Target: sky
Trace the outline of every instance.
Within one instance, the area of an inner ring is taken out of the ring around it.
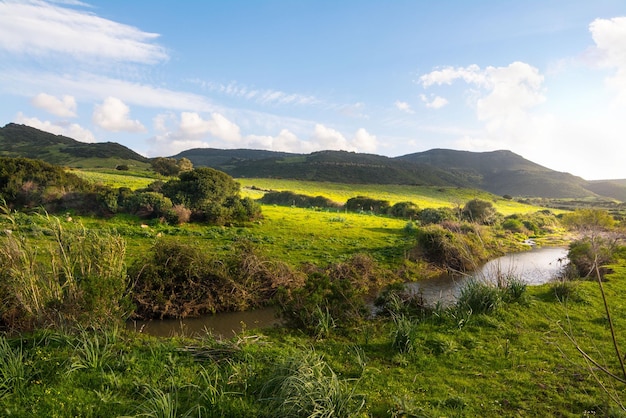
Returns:
[[[0,0],[0,127],[13,121],[85,142],[118,142],[148,157],[171,156],[189,148],[247,148],[304,153],[328,149],[372,153],[393,157],[438,148],[474,151],[510,150],[545,167],[590,179],[626,179],[626,2],[622,0],[390,0],[231,0],[227,1],[105,0]]]

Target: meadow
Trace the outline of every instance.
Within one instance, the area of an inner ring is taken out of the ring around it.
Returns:
[[[318,309],[311,329],[284,326],[254,330],[243,324],[240,334],[223,338],[210,334],[158,338],[101,321],[87,326],[61,326],[17,334],[0,335],[0,410],[4,416],[29,417],[177,416],[340,417],[609,416],[624,417],[624,382],[607,376],[601,368],[620,374],[597,282],[585,280],[561,281],[530,288],[511,281],[498,288],[476,288],[478,301],[425,309],[419,295],[405,294],[395,286],[377,316],[366,316],[347,325],[336,320],[320,302],[330,294],[337,296],[352,289],[322,284],[325,276],[316,272],[321,284],[310,283]],[[262,255],[259,264],[281,262],[294,266],[310,263],[323,267],[333,264],[340,274],[353,274],[336,267],[351,268],[350,258],[365,253],[386,270],[405,267],[407,253],[415,247],[418,225],[411,221],[366,213],[262,205],[263,220],[228,227],[197,224],[173,225],[119,213],[107,219],[64,214],[57,219],[61,227],[81,225],[88,231],[113,231],[125,240],[126,263],[130,265],[164,239],[191,244],[214,257],[226,259],[241,241],[250,242]],[[313,196],[322,195],[340,203],[359,195],[396,202],[413,201],[421,207],[459,208],[473,198],[489,200],[502,215],[520,214],[529,216],[543,209],[473,190],[401,186],[367,186],[264,179],[239,179],[244,194],[257,199],[264,190],[286,190]],[[626,291],[622,258],[604,284],[619,344],[625,343],[626,306],[620,296]],[[19,229],[43,256],[51,239],[46,216],[19,213],[5,227]],[[143,188],[156,179],[148,176],[83,171],[83,177],[116,187]],[[521,242],[529,233],[515,233],[494,227],[493,236],[499,242]],[[556,228],[551,237],[563,240],[564,229]],[[346,301],[339,298],[330,300],[341,310]],[[583,353],[599,361],[594,365]]]

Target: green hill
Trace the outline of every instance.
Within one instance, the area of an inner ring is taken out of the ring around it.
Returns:
[[[397,159],[418,164],[428,164],[451,172],[470,181],[474,187],[486,190],[499,195],[529,196],[557,198],[580,198],[594,196],[595,192],[588,188],[589,182],[573,175],[552,170],[525,159],[511,151],[475,152],[440,149],[434,149],[429,151],[402,156]]]
[[[23,125],[10,123],[0,129],[0,156],[29,158],[42,160],[49,163],[64,166],[83,168],[114,168],[119,165],[125,165],[135,168],[145,168],[149,166],[148,159],[120,144],[111,142],[99,143],[84,143],[65,136],[52,134],[38,129]]]
[[[267,151],[245,150],[195,149],[178,154],[174,158],[188,157],[197,167],[205,165],[222,170],[235,177],[257,177],[364,184],[385,184],[447,186],[476,188],[500,195],[558,198],[585,198],[601,196],[624,201],[626,197],[626,185],[613,182],[611,187],[603,187],[570,174],[555,171],[530,161],[510,151],[474,152],[438,149],[391,158],[378,155],[339,151],[324,151],[307,154],[292,154]]]
[[[392,158],[379,155],[339,151],[323,151],[305,154],[245,149],[221,149],[203,148],[184,151],[172,157],[178,159],[186,157],[197,167],[205,166],[215,168],[238,178],[260,177],[359,184],[387,184],[474,188],[500,195],[565,199],[605,198],[626,201],[626,180],[587,181],[579,177],[549,169],[526,159],[510,151],[477,152],[437,149]],[[149,160],[126,147],[113,142],[99,143],[83,143],[68,137],[56,135],[26,126],[11,123],[0,129],[0,156],[40,159],[49,163],[76,168],[114,168],[119,165],[125,165],[135,171],[149,168]]]

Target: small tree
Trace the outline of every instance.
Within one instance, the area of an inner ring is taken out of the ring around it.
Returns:
[[[172,158],[158,157],[151,160],[151,165],[154,171],[161,175],[168,176],[174,176],[179,174],[180,170],[176,160]]]
[[[240,189],[240,185],[231,177],[225,173],[211,168],[204,167],[195,169],[191,171],[180,173],[179,179],[166,182],[163,186],[163,194],[171,199],[174,204],[183,204],[191,209],[198,209],[207,205],[223,205],[228,198],[238,196]]]

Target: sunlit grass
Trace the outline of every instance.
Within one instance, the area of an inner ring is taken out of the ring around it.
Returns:
[[[151,183],[157,180],[156,176],[150,176],[148,172],[123,173],[121,172],[111,172],[100,170],[96,171],[78,170],[72,170],[71,172],[92,183],[104,185],[115,188],[126,187],[134,190],[147,187]]]
[[[352,184],[306,181],[278,179],[242,178],[236,180],[243,186],[243,194],[256,199],[262,197],[265,190],[286,191],[313,196],[321,195],[343,205],[350,197],[365,196],[376,199],[387,200],[392,204],[403,201],[410,201],[416,203],[420,208],[461,207],[468,201],[476,198],[489,201],[493,203],[497,211],[504,215],[530,213],[542,209],[537,206],[529,205],[506,199],[481,190],[449,187],[395,185],[361,184]]]

